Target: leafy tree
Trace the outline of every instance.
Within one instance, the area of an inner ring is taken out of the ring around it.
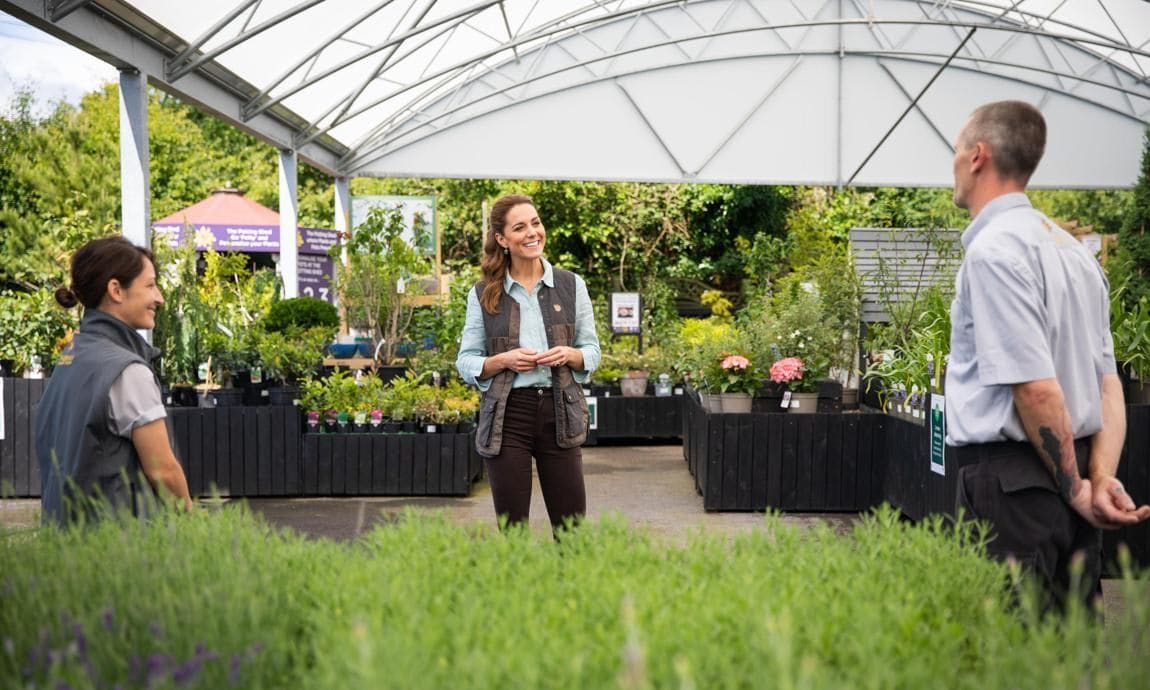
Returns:
[[[1132,193],[1133,199],[1119,233],[1119,246],[1116,262],[1127,271],[1125,286],[1124,303],[1131,308],[1145,298],[1150,298],[1150,237],[1147,233],[1150,228],[1150,130],[1147,129],[1139,179]]]

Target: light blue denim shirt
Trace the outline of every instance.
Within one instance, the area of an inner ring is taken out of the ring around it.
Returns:
[[[476,290],[468,291],[466,319],[456,366],[461,378],[485,391],[490,385],[490,379],[479,379],[487,355],[484,321]],[[573,371],[574,379],[580,383],[585,382],[601,361],[601,351],[595,328],[593,309],[584,279],[576,274],[576,331],[573,346],[582,352],[584,367],[583,371]],[[513,280],[508,272],[504,281],[504,291],[520,305],[520,346],[542,352],[549,349],[544,322],[538,300],[538,284],[529,295],[524,285]],[[539,366],[532,370],[518,373],[514,378],[513,387],[551,386],[551,372],[547,366]],[[543,258],[544,273],[540,283],[554,289],[554,267]]]

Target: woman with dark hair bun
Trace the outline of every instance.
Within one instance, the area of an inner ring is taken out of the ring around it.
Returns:
[[[469,292],[465,326],[456,366],[462,378],[483,390],[476,440],[477,451],[484,457],[497,517],[509,525],[525,522],[530,514],[533,455],[552,527],[556,530],[582,518],[587,508],[580,447],[585,440],[588,428],[587,405],[580,385],[598,365],[601,356],[589,294],[582,277],[554,267],[543,257],[546,233],[530,197],[513,194],[499,199],[492,207],[482,262],[483,279]]]
[[[39,405],[35,433],[42,488],[42,522],[61,525],[100,518],[106,508],[145,517],[155,502],[155,490],[175,498],[182,508],[192,507],[186,477],[170,445],[158,378],[153,367],[160,353],[135,331],[154,328],[155,314],[164,301],[157,284],[153,253],[117,236],[90,241],[74,254],[71,264],[71,286],[58,288],[54,297],[62,307],[84,306],[80,327],[60,357]]]

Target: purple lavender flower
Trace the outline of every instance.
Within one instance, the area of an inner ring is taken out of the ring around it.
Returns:
[[[239,683],[242,664],[242,657],[236,653],[231,656],[229,667],[229,683],[235,685]]]
[[[145,686],[149,688],[153,687],[154,682],[164,675],[169,665],[169,660],[164,654],[154,654],[148,657],[145,675]]]
[[[201,669],[202,663],[199,659],[195,657],[173,670],[172,675],[173,683],[178,687],[184,686],[194,679]]]
[[[114,630],[114,614],[112,608],[108,608],[103,611],[101,619],[103,625],[106,631],[111,632]]]
[[[79,623],[74,623],[73,630],[77,653],[79,660],[86,660],[88,652],[88,642],[85,633],[83,624]]]
[[[162,639],[165,637],[165,633],[163,627],[157,623],[150,623],[149,626],[149,630],[153,637],[157,639]]]

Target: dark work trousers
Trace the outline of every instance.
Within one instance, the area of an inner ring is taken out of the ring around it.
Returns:
[[[501,452],[497,457],[484,459],[497,516],[506,516],[508,526],[527,521],[529,517],[532,488],[532,459],[534,455],[542,492],[553,529],[563,526],[565,520],[578,521],[586,513],[586,496],[580,447],[564,449],[557,446],[554,401],[552,388],[515,388],[509,395],[504,418]]]
[[[992,528],[988,550],[993,558],[1004,561],[1011,559],[1019,562],[1024,570],[1031,573],[1045,591],[1044,611],[1063,611],[1069,597],[1076,597],[1092,610],[1094,597],[1101,595],[1101,534],[1075,511],[1061,496],[1047,467],[1030,444],[1021,442],[999,442],[959,447],[958,506],[966,517],[989,522]],[[1089,441],[1084,439],[1074,443],[1080,468],[1085,467],[1089,456]],[[1082,555],[1082,572],[1076,576],[1071,572],[1071,564],[1077,553]]]

